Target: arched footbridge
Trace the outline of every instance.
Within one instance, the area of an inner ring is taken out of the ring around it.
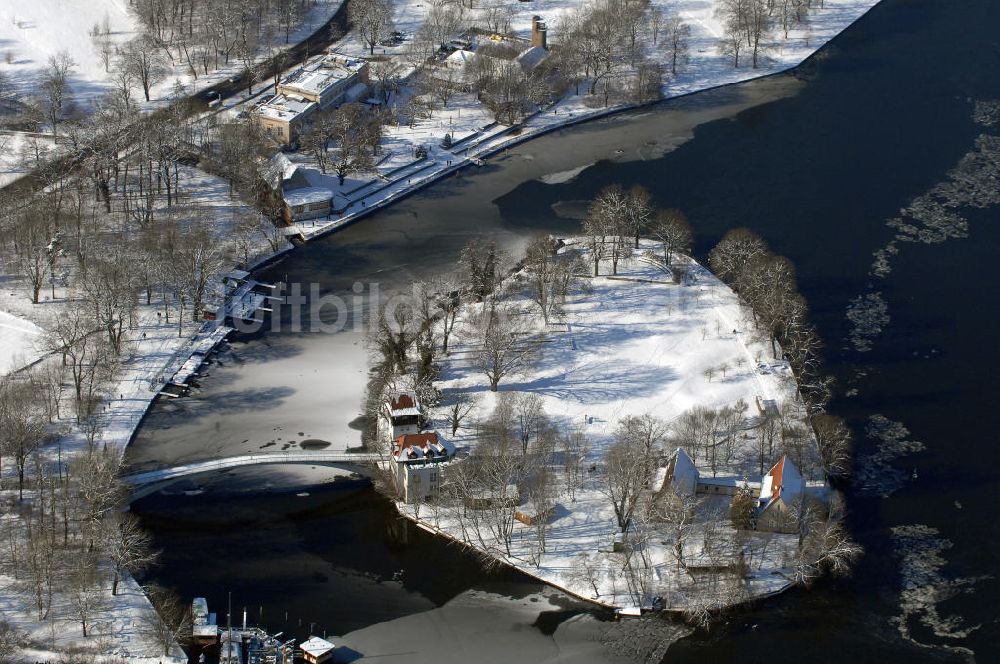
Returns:
[[[378,454],[316,451],[286,451],[228,457],[194,462],[161,469],[151,470],[122,476],[122,481],[126,487],[130,489],[130,501],[135,501],[191,476],[207,472],[220,471],[250,466],[271,465],[305,465],[334,467],[364,475],[370,475],[374,466],[379,462],[380,458]]]

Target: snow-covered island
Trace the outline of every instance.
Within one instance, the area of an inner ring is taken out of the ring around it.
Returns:
[[[413,336],[418,370],[374,380],[388,397],[379,419],[378,445],[391,444],[386,492],[396,495],[399,510],[424,528],[469,546],[489,564],[500,562],[592,602],[630,612],[659,609],[683,612],[697,619],[722,607],[773,594],[810,579],[839,554],[830,550],[844,544],[839,499],[829,487],[825,470],[834,455],[822,452],[813,426],[819,422],[800,397],[792,367],[754,318],[754,312],[731,288],[687,255],[670,251],[661,241],[608,237],[605,245],[592,238],[571,238],[546,257],[544,237],[532,242],[522,268],[475,297],[448,296],[440,306],[439,321]],[[384,329],[401,329],[408,313],[384,313]],[[480,261],[466,253],[467,265],[488,265],[490,250],[481,248]]]

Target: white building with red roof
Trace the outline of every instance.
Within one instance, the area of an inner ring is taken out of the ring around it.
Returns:
[[[415,503],[436,494],[441,484],[441,464],[451,459],[454,454],[454,446],[441,438],[433,431],[399,436],[393,441],[391,452],[395,465],[397,487],[406,503]]]
[[[401,436],[420,433],[421,406],[416,394],[411,391],[400,391],[390,397],[383,407],[383,421],[379,423],[384,429],[385,439],[390,442],[394,442]]]
[[[798,531],[798,516],[805,498],[806,484],[797,468],[788,456],[784,454],[762,479],[760,493],[757,501],[756,518],[757,530],[772,532],[794,533]]]

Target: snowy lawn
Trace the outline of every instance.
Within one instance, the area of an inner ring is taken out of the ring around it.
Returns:
[[[0,4],[0,72],[7,74],[19,94],[37,94],[39,87],[39,80],[51,57],[62,51],[67,51],[77,65],[69,79],[74,102],[82,106],[112,88],[113,73],[107,72],[90,35],[93,26],[104,24],[105,16],[111,29],[110,39],[117,46],[139,35],[142,27],[129,9],[130,0],[6,0]],[[205,75],[191,76],[185,63],[178,61],[171,63],[159,82],[152,87],[150,107],[156,107],[169,98],[177,81],[190,92],[210,86],[238,73],[242,69],[237,57],[233,57],[229,65]],[[340,8],[341,0],[314,0],[306,15],[289,37],[289,46],[302,41],[327,21]],[[266,55],[262,46],[260,56]]]
[[[612,506],[599,489],[600,466],[620,418],[650,414],[671,423],[693,406],[722,407],[742,400],[749,405],[748,418],[756,414],[756,399],[771,399],[801,417],[788,364],[772,359],[769,344],[759,338],[733,291],[691,259],[680,258],[690,263],[691,282],[677,286],[660,269],[638,259],[619,269],[619,276],[587,279],[593,292],[573,295],[566,306],[565,319],[543,330],[540,314],[536,328],[544,337],[539,357],[527,372],[502,380],[499,390],[528,392],[541,396],[546,413],[563,432],[574,427],[586,434],[591,451],[584,467],[596,466],[572,502],[564,492],[546,534],[547,550],[539,556],[534,529],[516,522],[510,562],[526,572],[585,597],[620,607],[635,603],[621,572],[622,554],[611,553],[611,543],[618,530]],[[478,404],[454,441],[458,445],[475,447],[476,423],[487,419],[497,399],[473,360],[478,344],[466,325],[471,312],[460,317],[450,355],[442,361],[441,388],[445,405],[456,391],[476,395]],[[787,573],[797,537],[754,532],[749,542],[752,552],[750,594],[767,595],[790,585]],[[646,548],[656,576],[648,581],[671,606],[683,607],[694,580],[685,572],[678,574],[668,530],[653,536]],[[760,479],[753,432],[741,439],[731,462],[718,468],[718,477]],[[460,539],[461,527],[448,509],[425,504],[418,513],[424,523]],[[803,470],[807,478],[822,479],[815,445]],[[728,509],[728,501],[708,500],[699,508],[702,518]],[[688,561],[699,558],[698,529],[686,539]],[[597,593],[581,570],[584,560],[596,570]],[[446,413],[443,406],[433,414],[440,429],[445,431]],[[695,458],[703,477],[712,477],[706,458]],[[736,538],[727,519],[722,538]],[[524,299],[524,310],[535,317],[534,303]],[[642,251],[660,246],[643,240]],[[400,505],[400,509],[414,516],[413,506]],[[602,276],[611,272],[609,264],[601,263]],[[704,370],[717,369],[711,378]]]
[[[43,332],[39,327],[30,321],[0,311],[0,376],[29,364],[40,355],[38,346],[42,336]]]

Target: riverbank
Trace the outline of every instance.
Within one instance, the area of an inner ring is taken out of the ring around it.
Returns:
[[[592,95],[570,94],[512,126],[492,124],[479,126],[467,116],[450,114],[447,123],[431,123],[440,134],[402,131],[404,139],[412,142],[410,150],[421,144],[429,150],[427,158],[394,176],[383,177],[384,184],[361,196],[346,196],[345,204],[337,213],[326,218],[292,224],[287,230],[289,236],[306,241],[330,234],[433,184],[472,166],[481,167],[487,159],[512,147],[557,130],[702,92],[786,72],[799,66],[874,7],[880,0],[830,0],[810,14],[808,28],[795,27],[764,56],[756,69],[734,67],[719,51],[720,28],[709,4],[695,3],[678,5],[679,15],[691,28],[690,62],[662,87],[662,99],[646,104],[623,104],[594,108]],[[337,45],[341,50],[362,55],[367,51],[348,39]],[[451,134],[457,143],[452,149],[436,144],[445,133]],[[420,141],[407,137],[408,132],[425,136]],[[414,17],[410,16],[401,25],[415,26]]]

